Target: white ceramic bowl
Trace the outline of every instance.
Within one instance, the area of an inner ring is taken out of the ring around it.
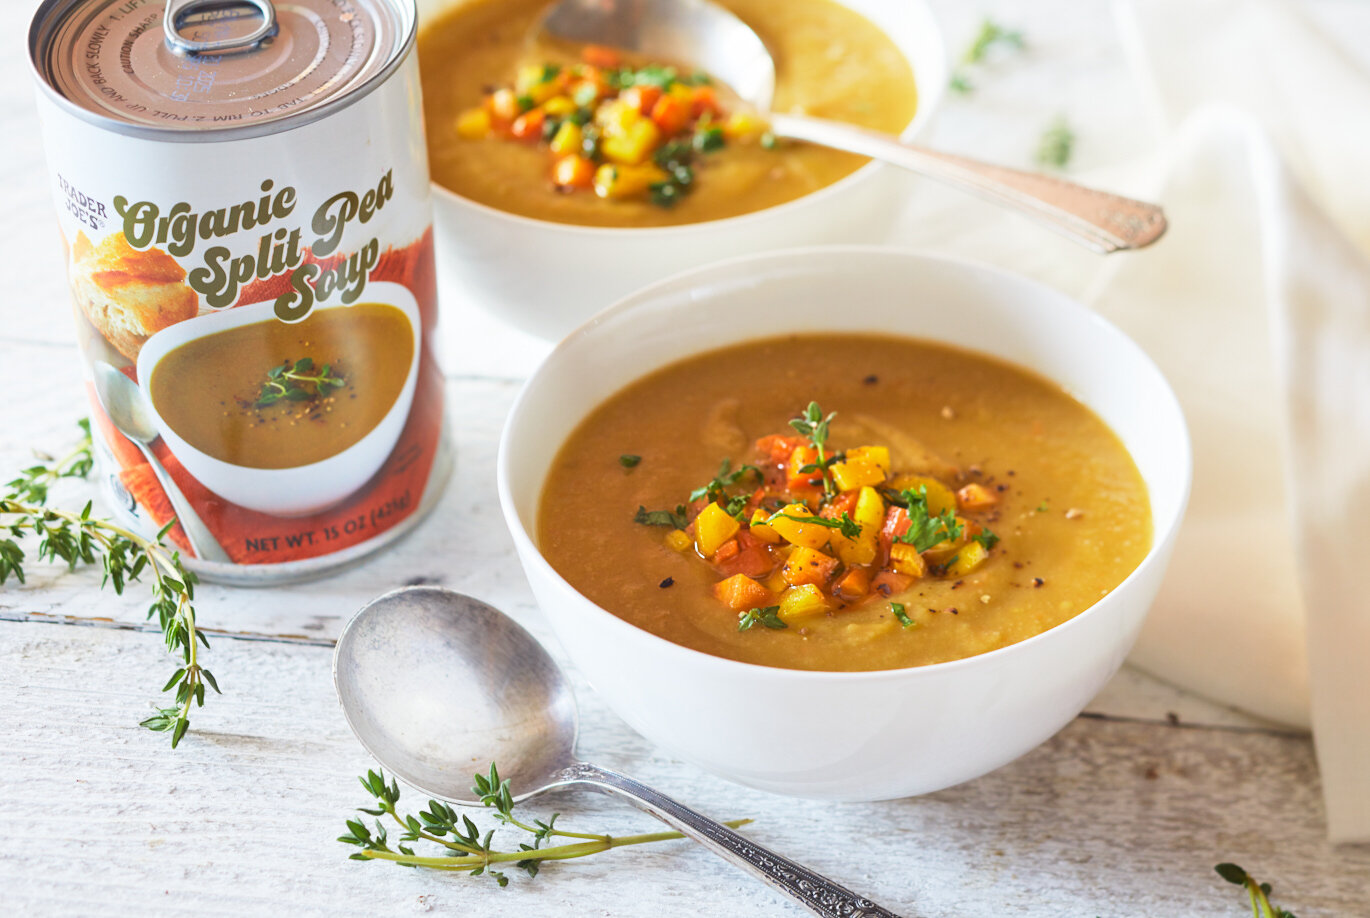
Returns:
[[[549,340],[556,340],[617,299],[663,277],[724,258],[783,248],[824,243],[885,241],[901,203],[888,165],[873,162],[830,186],[790,202],[736,217],[672,227],[608,228],[568,225],[514,215],[471,201],[434,183],[434,211],[438,250],[444,261],[444,277],[458,286],[457,294],[515,327]],[[900,136],[910,140],[924,133],[943,94],[948,72],[942,36],[925,0],[838,0],[878,24],[901,48],[913,68],[919,95],[917,114]],[[451,5],[454,0],[420,0],[420,21]]]
[[[218,314],[204,315],[170,326],[149,338],[138,355],[137,374],[143,394],[161,437],[188,472],[210,490],[231,503],[274,516],[291,517],[313,514],[341,501],[366,483],[380,468],[396,444],[406,422],[416,386],[420,347],[420,319],[417,302],[407,287],[389,282],[370,282],[365,289],[365,301],[391,304],[405,313],[413,334],[413,354],[404,386],[392,407],[372,431],[344,451],[319,462],[285,469],[258,469],[230,464],[198,450],[178,435],[158,412],[147,387],[156,364],[171,351],[189,341],[232,328],[274,319],[274,301],[265,301],[234,308]],[[348,308],[340,303],[316,305],[315,310]]]
[[[881,799],[929,792],[974,778],[1025,753],[1068,723],[1116,671],[1131,646],[1160,582],[1188,496],[1191,454],[1184,419],[1170,387],[1150,359],[1117,329],[1056,290],[982,266],[876,247],[822,247],[761,255],[718,264],[661,282],[618,303],[566,338],[531,378],[511,411],[498,457],[498,488],[507,521],[536,598],[576,665],[623,720],[669,753],[739,783],[779,793],[827,799]],[[589,412],[615,391],[667,363],[730,344],[787,332],[871,332],[936,340],[993,355],[1053,378],[1102,417],[1128,447],[1149,489],[1156,541],[1143,562],[1120,586],[1084,613],[1029,640],[964,660],[899,670],[840,673],[778,669],[718,658],[668,642],[615,617],[576,592],[540,555],[535,544],[539,498],[550,462],[568,435]],[[768,704],[739,703],[745,699],[772,699]]]

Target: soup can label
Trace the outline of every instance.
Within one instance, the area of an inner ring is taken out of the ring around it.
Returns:
[[[443,378],[432,349],[437,318],[436,279],[412,6],[307,0],[276,12],[268,0],[192,2],[51,0],[40,9],[30,34],[42,120],[101,467],[116,513],[147,534],[163,529],[201,576],[234,583],[310,577],[369,552],[413,524],[438,495],[450,465],[443,411]]]

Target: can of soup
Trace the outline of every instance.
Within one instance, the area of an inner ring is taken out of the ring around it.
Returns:
[[[315,576],[373,551],[413,525],[436,499],[451,467],[443,407],[443,379],[431,347],[437,320],[435,269],[412,0],[149,0],[45,0],[31,24],[29,48],[89,392],[101,475],[116,516],[147,534],[175,520],[167,535],[202,577],[226,582],[264,583]]]

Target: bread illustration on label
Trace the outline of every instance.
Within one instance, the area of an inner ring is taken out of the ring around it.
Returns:
[[[198,311],[198,295],[185,282],[186,272],[173,257],[155,246],[139,251],[130,245],[122,232],[112,233],[94,245],[79,231],[71,250],[71,281],[74,298],[89,320],[112,345],[127,358],[135,361],[142,346],[153,334],[171,325],[194,317]]]

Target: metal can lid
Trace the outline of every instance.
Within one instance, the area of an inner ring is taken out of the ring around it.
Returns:
[[[271,0],[48,0],[37,12],[30,33],[30,54],[39,78],[64,101],[83,111],[133,127],[133,132],[180,133],[227,130],[254,134],[283,129],[282,119],[305,118],[389,72],[413,43],[415,19],[413,0],[290,0],[275,5]],[[266,130],[247,126],[271,124]]]

